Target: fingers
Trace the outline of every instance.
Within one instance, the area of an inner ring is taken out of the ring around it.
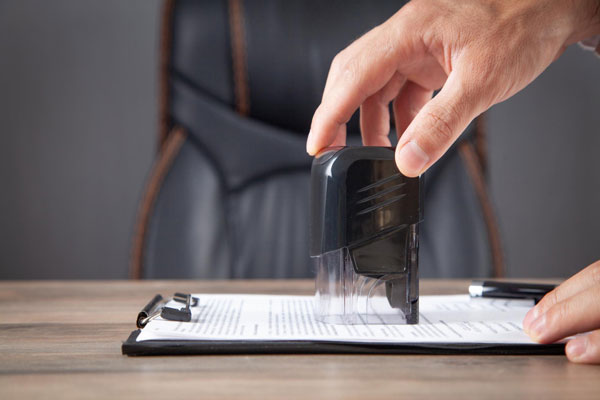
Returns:
[[[570,361],[581,363],[600,363],[600,330],[591,331],[600,327],[600,260],[584,269],[566,281],[543,298],[538,305],[527,314],[523,323],[524,330],[535,340],[542,343],[549,343],[565,337],[588,331],[592,332],[575,337],[568,342],[565,351]]]
[[[441,91],[432,99],[423,106],[401,137],[396,150],[396,162],[401,172],[406,176],[415,177],[420,175],[444,153],[459,136],[469,123],[483,111],[482,104],[487,103],[486,95],[478,85],[467,85],[467,80],[463,79],[460,69],[456,68],[449,76]]]
[[[531,323],[553,306],[595,285],[600,285],[600,261],[597,261],[584,269],[567,280],[545,296],[537,305],[528,312],[523,322],[523,327],[526,332],[529,330]]]
[[[550,343],[555,341],[578,333],[590,331],[600,326],[600,286],[596,285],[553,305],[530,324],[527,333],[536,341],[543,343]]]
[[[568,342],[565,349],[567,357],[571,361],[579,363],[600,363],[600,329],[577,337]]]
[[[307,152],[313,155],[324,147],[328,146],[336,140],[340,126],[346,124],[353,114],[366,99],[378,92],[389,82],[396,71],[395,53],[396,49],[389,30],[379,26],[366,34],[337,56],[333,61],[327,81],[322,101],[314,114],[307,143]],[[383,117],[380,111],[367,111],[367,118],[373,118],[379,121]],[[377,131],[381,132],[381,126],[376,126]]]
[[[385,86],[378,92],[366,99],[360,107],[360,122],[363,144],[369,146],[390,146],[389,133],[390,127],[389,104],[397,95],[407,80],[397,72],[396,72]]]
[[[424,105],[430,100],[433,94],[432,90],[426,89],[416,83],[409,81],[403,86],[395,100],[393,106],[396,130],[399,138],[409,125]]]

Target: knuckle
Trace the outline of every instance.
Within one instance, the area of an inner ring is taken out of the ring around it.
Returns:
[[[353,82],[357,80],[359,75],[358,73],[359,69],[359,61],[355,58],[349,58],[342,64],[340,72],[343,78],[348,82]]]
[[[596,262],[589,267],[591,270],[591,278],[593,282],[593,283],[600,284],[600,262]]]
[[[348,53],[348,49],[344,49],[344,50],[337,54],[332,61],[331,65],[331,69],[333,73],[337,75],[341,75],[346,74],[354,68],[354,63],[353,58]]]
[[[331,63],[330,69],[333,73],[337,73],[340,71],[341,67],[345,61],[344,58],[345,57],[343,51],[335,55]]]
[[[418,21],[423,19],[428,10],[426,6],[424,7],[421,3],[423,2],[409,2],[403,6],[393,17],[394,22],[399,19],[403,21]]]
[[[426,116],[428,117],[429,123],[427,128],[431,131],[427,132],[432,138],[433,144],[441,144],[450,142],[454,136],[454,131],[451,122],[454,112],[451,107],[440,107],[438,106],[426,111]]]
[[[546,314],[547,322],[547,326],[551,328],[557,327],[561,325],[569,316],[569,311],[567,303],[560,303],[555,305],[548,310]]]
[[[361,59],[365,58],[366,50],[361,51],[360,46],[354,43],[337,54],[331,62],[330,70],[333,75],[347,82],[355,82],[360,76],[361,65],[364,64]]]
[[[334,57],[330,68],[331,74],[346,84],[356,83],[360,77],[360,59],[356,57],[349,55],[346,49]]]
[[[545,295],[542,302],[540,302],[542,305],[543,309],[547,309],[551,307],[559,302],[558,295],[556,290],[553,290]]]

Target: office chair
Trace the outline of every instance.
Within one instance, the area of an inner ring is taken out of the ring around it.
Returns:
[[[305,152],[305,141],[313,113],[319,103],[329,67],[334,55],[362,34],[389,18],[400,6],[398,1],[309,1],[303,0],[219,1],[169,0],[164,5],[160,67],[160,129],[157,158],[141,202],[132,253],[131,274],[133,278],[306,278],[314,276],[308,252],[308,187],[311,159]],[[420,271],[421,277],[501,276],[503,271],[501,245],[485,182],[485,140],[480,119],[472,124],[448,153],[425,174],[424,220],[421,225]],[[358,120],[353,118],[348,125],[349,143],[360,143]]]

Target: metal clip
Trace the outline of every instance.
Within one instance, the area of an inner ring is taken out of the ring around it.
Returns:
[[[191,307],[194,307],[198,305],[198,298],[192,297],[191,294],[175,293],[171,299],[165,299],[158,293],[142,310],[138,315],[136,323],[137,327],[141,329],[146,326],[147,323],[159,316],[164,319],[174,321],[187,322],[191,321]],[[170,300],[185,304],[185,306],[179,309],[176,308],[166,307],[166,305]]]

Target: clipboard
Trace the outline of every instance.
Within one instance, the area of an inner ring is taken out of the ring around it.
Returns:
[[[122,344],[122,354],[130,356],[187,355],[231,355],[254,354],[359,354],[454,355],[468,354],[489,355],[564,355],[565,343],[545,344],[475,343],[396,343],[292,340],[201,340],[193,339],[145,340],[141,341],[137,340],[144,326],[152,319],[160,315],[162,319],[177,321],[189,321],[190,308],[198,300],[187,294],[176,293],[172,300],[184,305],[179,310],[167,307],[168,301],[158,294],[140,312],[136,321],[138,329],[134,330]]]
[[[192,340],[151,340],[139,342],[135,341],[141,330],[134,330],[122,345],[122,354],[130,356],[198,355],[291,354],[380,354],[431,355],[547,355],[564,355],[564,343],[559,343],[544,345],[537,345],[479,344],[475,343],[465,344],[442,343],[434,345],[418,344],[409,345],[405,344],[358,343],[354,342],[340,343],[301,341],[238,341]]]

